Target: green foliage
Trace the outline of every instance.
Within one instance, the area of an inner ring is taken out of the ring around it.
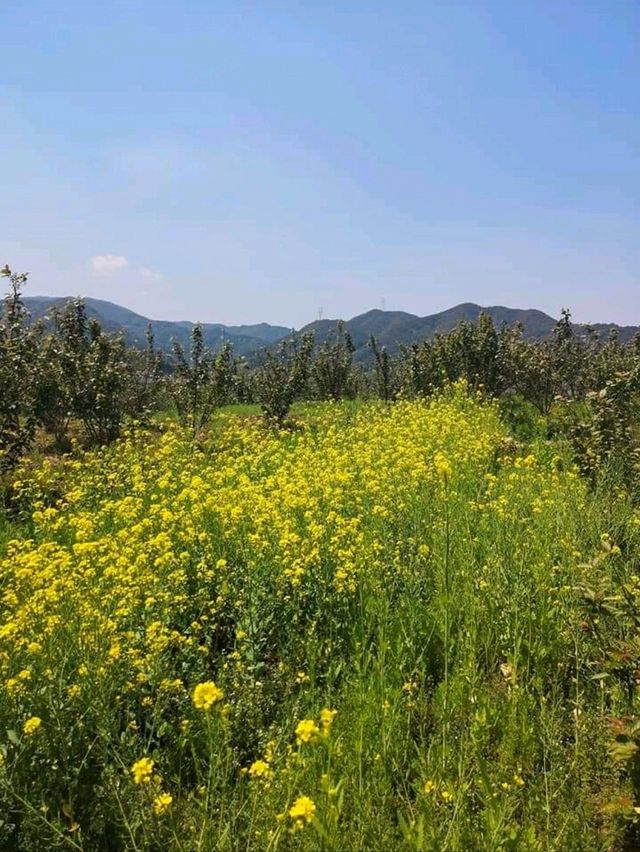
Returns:
[[[144,349],[128,348],[126,354],[128,377],[125,392],[125,411],[130,418],[143,423],[147,423],[156,406],[161,385],[161,376],[163,364],[162,354],[156,350],[153,329],[150,323],[146,332],[146,345]]]
[[[400,385],[399,366],[391,359],[385,346],[380,347],[377,342],[375,337],[372,335],[369,340],[368,345],[372,352],[375,360],[374,377],[374,384],[376,395],[386,403],[390,402],[396,398],[400,391]]]
[[[40,346],[42,331],[40,324],[29,325],[27,312],[22,299],[22,289],[27,281],[27,274],[15,274],[6,265],[0,272],[1,276],[8,280],[10,290],[4,301],[3,311],[0,320],[0,472],[9,470],[14,467],[32,442],[37,424],[37,401],[41,367]]]
[[[546,430],[546,422],[534,404],[528,401],[520,394],[508,392],[499,397],[499,409],[502,418],[509,428],[515,439],[522,441],[531,441],[535,439],[544,437]]]
[[[310,368],[311,387],[318,399],[336,401],[346,397],[354,397],[354,378],[352,372],[353,354],[355,350],[350,334],[345,328],[344,323],[338,322],[333,336],[328,336],[316,353]]]
[[[54,311],[55,332],[47,349],[51,365],[47,396],[50,402],[48,407],[58,422],[65,417],[74,417],[80,422],[89,443],[95,445],[109,443],[120,435],[126,412],[126,391],[131,377],[122,335],[109,335],[103,332],[97,320],[88,317],[83,300],[66,303],[64,309]],[[47,406],[40,417],[47,424]]]
[[[577,460],[583,473],[593,482],[607,468],[614,468],[619,479],[639,498],[638,481],[640,470],[640,435],[638,431],[640,420],[640,363],[633,370],[620,373],[608,379],[601,390],[586,393],[586,416],[570,429]]]
[[[295,337],[281,342],[275,351],[269,350],[263,353],[261,362],[255,373],[253,382],[255,399],[260,405],[266,419],[280,427],[284,425],[293,402],[308,392],[309,379],[314,343],[314,334],[306,334],[299,338]]]
[[[202,326],[198,324],[192,328],[189,354],[186,355],[182,346],[178,341],[173,341],[173,353],[176,361],[173,374],[168,381],[169,392],[173,400],[179,421],[195,434],[204,428],[209,422],[213,413],[222,405],[229,401],[235,380],[236,371],[231,343],[225,344],[219,352],[214,353],[204,345]]]
[[[436,334],[433,340],[414,345],[403,354],[408,363],[407,376],[407,391],[412,394],[427,395],[448,383],[464,378],[471,387],[481,388],[490,395],[497,395],[507,388],[507,374],[504,368],[510,333],[497,331],[490,316],[482,313],[476,324],[464,321],[447,335]]]

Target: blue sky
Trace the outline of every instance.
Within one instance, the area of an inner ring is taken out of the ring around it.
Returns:
[[[0,262],[31,271],[30,294],[80,294],[110,299],[152,317],[240,323],[264,320],[298,327],[319,315],[347,317],[380,305],[425,315],[463,301],[543,309],[555,315],[567,305],[578,320],[640,323],[640,9],[637,0],[505,2],[224,2],[220,0],[73,2],[66,0],[1,0],[0,21],[3,45],[0,78]]]

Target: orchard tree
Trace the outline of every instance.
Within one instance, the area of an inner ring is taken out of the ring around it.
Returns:
[[[295,337],[281,341],[275,350],[267,350],[263,353],[260,364],[254,375],[254,396],[261,406],[265,418],[280,427],[284,426],[287,416],[294,401],[308,392],[309,378],[314,341],[314,333],[306,333],[300,337]]]
[[[29,316],[22,298],[22,289],[27,282],[28,273],[15,273],[6,265],[0,272],[2,278],[7,279],[9,291],[4,300],[2,314],[0,318],[0,471],[12,469],[33,440],[37,424],[36,401],[41,368],[40,347],[42,336],[42,326],[38,323],[30,325]]]
[[[336,326],[335,334],[329,336],[319,348],[311,366],[311,376],[312,386],[318,398],[324,400],[336,400],[353,396],[354,386],[352,367],[355,348],[351,337],[343,322],[339,321]]]
[[[175,362],[173,374],[169,379],[169,393],[173,400],[180,423],[188,428],[195,434],[208,424],[214,412],[222,405],[229,401],[235,382],[235,365],[231,343],[227,342],[217,354],[205,346],[203,332],[201,324],[196,324],[192,330],[188,355],[178,341],[173,340],[173,351]]]

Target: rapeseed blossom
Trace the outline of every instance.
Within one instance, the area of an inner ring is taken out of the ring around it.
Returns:
[[[252,763],[248,770],[249,776],[254,779],[268,779],[273,773],[268,763],[264,760],[257,760]]]
[[[320,731],[313,719],[304,719],[297,724],[295,732],[298,745],[312,743],[316,741],[320,733]]]
[[[455,582],[491,603],[507,557],[523,576],[532,573],[538,593],[557,600],[562,583],[544,585],[545,565],[572,566],[587,547],[564,522],[570,509],[581,517],[585,493],[576,473],[536,457],[501,454],[504,431],[494,408],[456,390],[450,397],[342,412],[340,406],[319,407],[299,430],[284,435],[268,431],[252,420],[222,419],[196,453],[191,437],[171,426],[156,434],[122,439],[115,447],[41,464],[22,475],[25,505],[33,505],[29,538],[7,542],[1,560],[0,674],[2,711],[8,727],[33,736],[41,727],[50,735],[61,722],[79,760],[107,735],[110,754],[135,755],[150,751],[172,774],[170,787],[204,802],[207,788],[172,776],[184,771],[176,749],[195,755],[207,767],[206,747],[230,757],[230,777],[241,772],[253,782],[239,787],[272,817],[299,783],[311,783],[311,770],[339,772],[338,749],[350,747],[348,715],[337,739],[332,737],[337,711],[327,706],[320,709],[328,660],[341,662],[341,682],[349,683],[351,659],[339,659],[360,598],[374,600],[392,588],[398,600],[427,588],[437,594],[443,550],[443,503],[451,508],[454,553],[479,553],[472,572],[462,565]],[[382,729],[415,709],[422,682],[411,665],[398,668],[372,696]],[[130,800],[158,815],[170,808],[172,795],[162,791],[154,760],[144,756],[130,767],[132,782],[146,789]],[[282,816],[297,828],[314,821],[315,803],[303,795]],[[530,528],[545,516],[553,519],[554,543],[538,547]],[[421,802],[440,807],[454,791],[425,781]],[[29,757],[37,742],[17,760],[16,778],[38,790]],[[510,626],[496,613],[496,635],[505,636],[502,660],[512,653]],[[230,724],[202,727],[202,714],[229,711]],[[370,757],[378,767],[388,754],[373,735]],[[258,760],[247,759],[266,738],[273,737]],[[325,782],[336,808],[338,784]],[[281,701],[292,701],[281,715],[270,711]],[[22,723],[26,706],[42,714]],[[37,736],[39,751],[54,737]],[[512,793],[523,784],[519,768]],[[330,683],[325,694],[339,697]],[[419,730],[418,718],[405,729]]]
[[[141,785],[147,784],[152,780],[154,766],[154,762],[151,758],[144,757],[134,763],[131,768],[131,772],[135,785]]]
[[[300,796],[295,801],[289,810],[288,814],[292,822],[292,826],[293,830],[301,830],[308,824],[312,822],[316,811],[316,805],[310,797],[306,796]]]
[[[173,799],[172,795],[168,793],[161,793],[153,800],[153,809],[156,815],[162,815],[167,811],[172,803]]]
[[[323,708],[320,713],[320,719],[323,736],[328,736],[330,732],[333,722],[337,714],[337,711],[329,708]]]
[[[435,455],[434,459],[434,463],[438,476],[446,482],[451,478],[452,472],[452,467],[450,462],[442,452],[438,451]]]
[[[23,726],[23,732],[28,736],[32,735],[41,728],[42,721],[39,717],[33,716],[26,720]]]
[[[193,692],[193,701],[196,708],[205,711],[209,711],[213,706],[224,698],[224,692],[212,681],[207,681],[196,686]]]

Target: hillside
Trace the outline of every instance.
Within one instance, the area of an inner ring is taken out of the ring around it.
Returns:
[[[344,322],[356,347],[355,357],[356,361],[367,361],[371,355],[366,343],[372,335],[393,354],[400,347],[431,338],[437,333],[446,334],[462,321],[475,322],[481,312],[489,313],[498,327],[523,323],[525,336],[534,339],[542,339],[550,334],[556,322],[554,318],[541,311],[533,309],[514,309],[502,306],[483,307],[473,303],[463,303],[444,311],[423,317],[400,311],[371,310]],[[130,344],[143,344],[148,323],[152,322],[156,343],[159,348],[168,351],[173,337],[186,346],[194,323],[187,321],[151,320],[126,308],[107,301],[86,298],[87,312],[98,319],[106,331],[113,332],[123,330]],[[217,323],[202,324],[207,345],[217,349],[223,341],[230,341],[238,355],[251,356],[290,334],[291,330],[285,326],[275,326],[265,323],[250,325],[229,326]],[[52,307],[64,304],[66,297],[27,297],[24,302],[34,319],[45,317]],[[319,344],[335,330],[337,319],[325,319],[310,323],[302,328],[299,332],[313,331]],[[599,323],[592,326],[604,338],[612,328],[617,328],[622,341],[627,341],[638,331],[638,327]]]
[[[407,345],[431,338],[437,333],[446,334],[463,321],[475,322],[482,311],[489,314],[498,328],[504,324],[512,326],[519,322],[523,325],[525,336],[534,339],[543,339],[551,333],[556,323],[554,318],[543,312],[533,309],[523,310],[497,306],[484,307],[471,303],[464,303],[441,312],[423,317],[399,311],[372,310],[346,321],[345,325],[352,337],[356,349],[355,360],[364,361],[370,356],[366,345],[372,333],[380,345],[386,346],[391,353],[396,352],[400,346]],[[301,331],[313,331],[318,342],[323,341],[335,328],[337,320],[326,319],[308,324]],[[604,338],[612,328],[617,328],[622,341],[629,340],[639,329],[633,326],[618,327],[614,324],[600,323],[592,326]],[[577,330],[584,327],[576,324]]]
[[[156,345],[160,349],[167,351],[171,348],[172,339],[177,339],[183,346],[187,346],[194,323],[187,321],[174,321],[152,320],[123,307],[108,301],[90,298],[84,299],[89,315],[98,319],[104,329],[109,332],[124,331],[127,342],[133,345],[144,343],[148,323],[152,323]],[[213,324],[203,323],[203,327],[206,344],[217,349],[223,341],[230,341],[238,355],[249,355],[289,334],[291,330],[283,326],[273,326],[266,323],[251,325],[229,326],[217,323]],[[53,307],[61,306],[72,297],[25,297],[24,301],[34,320],[44,318]]]

